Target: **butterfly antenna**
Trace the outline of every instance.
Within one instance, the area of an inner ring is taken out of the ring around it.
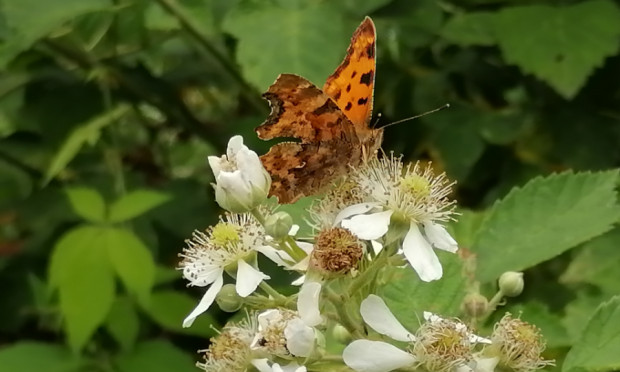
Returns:
[[[396,121],[385,125],[381,127],[381,129],[398,124],[411,120],[412,120],[437,112],[450,107],[450,103],[447,103],[442,106],[426,112],[418,115]]]
[[[383,114],[379,113],[378,112],[377,117],[375,121],[371,127],[371,128],[375,129],[377,126],[382,116],[382,115]]]

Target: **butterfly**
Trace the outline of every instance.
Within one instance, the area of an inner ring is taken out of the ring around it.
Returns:
[[[268,152],[260,157],[265,168],[273,178],[269,195],[275,195],[281,203],[293,203],[302,197],[316,194],[349,172],[350,168],[359,166],[376,153],[382,143],[383,129],[370,128],[376,65],[376,30],[372,20],[367,16],[353,34],[345,58],[321,89],[303,77],[292,74],[281,74],[262,96],[270,102],[271,114],[256,130],[259,138],[266,140],[277,138],[295,138],[297,142],[285,142],[274,145]]]

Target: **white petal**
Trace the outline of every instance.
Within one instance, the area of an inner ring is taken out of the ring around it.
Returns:
[[[262,312],[257,316],[258,328],[260,332],[270,326],[269,325],[277,322],[281,320],[282,316],[280,310],[276,309],[270,309]]]
[[[299,291],[297,303],[297,309],[302,320],[309,326],[315,326],[321,323],[322,319],[319,308],[319,301],[321,288],[321,284],[316,282],[305,282]]]
[[[404,328],[400,322],[395,317],[382,299],[378,296],[371,294],[361,303],[360,312],[365,322],[372,328],[379,333],[390,337],[399,341],[410,342],[415,339],[414,335]]]
[[[208,285],[212,283],[219,277],[221,277],[223,271],[221,267],[217,265],[204,265],[196,266],[188,265],[183,268],[183,275],[185,279],[189,280],[191,285],[203,287]]]
[[[238,199],[242,200],[249,199],[252,191],[250,186],[243,177],[243,175],[240,170],[234,170],[236,171],[230,172],[224,171],[220,173],[216,180],[217,186],[224,190],[228,195],[234,195]]]
[[[471,332],[468,336],[470,342],[472,343],[491,344],[492,344],[492,341],[489,339],[479,336],[476,335],[472,333]]]
[[[407,260],[416,272],[422,281],[428,282],[440,279],[443,273],[441,264],[432,247],[431,246],[422,235],[417,225],[413,221],[410,225],[410,229],[404,239],[403,244],[403,252]]]
[[[383,245],[380,243],[374,240],[371,240],[371,245],[376,256],[377,255],[381,252],[382,248],[383,250]]]
[[[184,319],[183,323],[183,327],[190,327],[193,323],[197,316],[198,316],[204,312],[210,307],[223,285],[223,275],[220,275],[213,283],[206,292],[195,309]]]
[[[254,249],[261,253],[275,263],[280,266],[286,267],[290,267],[294,260],[287,253],[283,251],[270,246],[261,246]]]
[[[287,348],[294,356],[301,357],[305,357],[310,356],[314,348],[315,336],[314,329],[308,326],[299,318],[293,318],[288,322],[286,327],[284,330],[284,334],[287,341]]]
[[[308,254],[310,254],[312,251],[314,246],[313,244],[308,242],[296,241],[297,246],[302,249],[302,250]]]
[[[243,143],[243,139],[241,135],[236,135],[232,137],[229,140],[227,148],[227,155],[229,159],[234,159],[237,153],[244,147]]]
[[[293,285],[297,286],[301,286],[305,281],[305,275],[302,275],[297,279],[290,283]]]
[[[369,211],[373,208],[379,205],[379,203],[359,203],[361,204],[356,204],[349,206],[345,208],[340,212],[339,212],[335,218],[334,227],[343,220],[349,217],[356,215],[363,214]]]
[[[252,359],[251,364],[260,372],[272,372],[272,368],[269,366],[267,357],[262,359]]]
[[[458,250],[458,244],[447,231],[444,227],[438,224],[431,222],[424,222],[424,229],[426,236],[432,245],[436,248],[444,250],[449,252],[454,253]]]
[[[283,372],[306,372],[307,370],[305,366],[300,366],[296,363],[295,362],[291,362],[291,363],[286,366],[285,366],[282,368]]]
[[[425,311],[423,313],[424,320],[428,322],[434,323],[443,320],[443,318],[431,312]]]
[[[359,238],[365,240],[374,240],[379,238],[384,235],[388,230],[391,214],[392,216],[393,211],[386,211],[365,215],[357,215],[342,221],[342,227],[349,229],[351,232]]]
[[[289,268],[290,270],[299,271],[305,271],[309,268],[308,267],[310,259],[310,256],[306,256],[300,261]]]
[[[290,229],[288,233],[288,235],[293,236],[295,236],[299,230],[300,228],[300,226],[296,224],[293,224]]]
[[[405,367],[411,366],[416,362],[416,358],[412,355],[390,344],[379,341],[359,340],[355,340],[346,347],[343,352],[343,360],[348,366],[358,372],[386,372]]]
[[[240,297],[246,297],[255,291],[258,286],[263,280],[270,279],[268,275],[263,274],[262,272],[240,259],[237,263],[238,263],[238,268],[236,282],[236,290]]]
[[[215,156],[208,156],[208,161],[210,168],[211,168],[215,178],[217,179],[221,171],[222,167],[222,162],[225,161],[221,157]]]
[[[479,358],[481,359],[476,358],[475,360],[476,364],[475,371],[478,372],[494,372],[495,368],[497,365],[499,361],[499,357],[493,357],[491,358]]]

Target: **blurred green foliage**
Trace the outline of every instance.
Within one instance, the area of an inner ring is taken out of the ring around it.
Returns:
[[[524,299],[513,311],[521,311],[545,331],[553,357],[562,359],[569,347],[578,341],[564,369],[603,370],[613,364],[603,352],[592,357],[592,334],[619,339],[620,327],[599,321],[619,314],[617,299],[595,310],[601,302],[620,293],[620,277],[615,266],[620,260],[618,229],[605,234],[618,219],[615,195],[617,171],[559,175],[537,180],[509,194],[512,189],[537,176],[565,170],[594,171],[616,168],[620,159],[620,6],[617,1],[413,0],[0,0],[0,367],[0,371],[194,371],[195,350],[205,348],[216,327],[227,317],[213,308],[188,329],[181,328],[181,320],[194,306],[201,289],[185,289],[176,267],[184,238],[216,221],[219,211],[213,200],[205,156],[222,153],[231,134],[242,134],[251,149],[263,154],[271,144],[260,142],[252,131],[268,115],[268,105],[259,96],[283,71],[302,75],[320,86],[342,59],[351,33],[366,14],[372,17],[378,29],[375,113],[381,113],[380,125],[451,103],[450,109],[387,129],[383,149],[403,154],[407,160],[428,159],[458,182],[455,196],[464,212],[454,229],[462,247],[479,254],[479,278],[490,287],[502,271],[527,269]],[[441,292],[440,287],[397,286],[385,290],[397,303],[403,290],[429,297]],[[434,283],[445,289],[442,311],[458,311],[458,304],[450,294],[461,288],[458,282]],[[519,254],[532,246],[548,248],[536,255]],[[460,270],[459,264],[448,259],[446,270]]]

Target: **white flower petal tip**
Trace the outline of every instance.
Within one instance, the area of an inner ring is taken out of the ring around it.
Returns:
[[[401,368],[409,367],[416,363],[416,358],[412,355],[390,344],[379,341],[359,340],[355,340],[347,346],[343,352],[343,359],[346,365],[358,372],[386,372]]]
[[[388,230],[391,216],[394,211],[385,211],[376,213],[355,215],[349,219],[342,220],[341,226],[349,230],[360,239],[365,240],[375,240],[386,234]]]
[[[243,260],[238,260],[238,267],[236,285],[236,290],[240,297],[246,297],[253,293],[261,282],[270,278],[269,276],[264,274],[259,270],[253,267]]]
[[[403,253],[409,263],[416,272],[422,281],[428,282],[440,279],[444,273],[440,262],[432,247],[422,235],[416,223],[412,222],[410,228],[403,241]]]
[[[385,303],[381,298],[375,295],[371,294],[361,303],[360,312],[365,322],[378,333],[388,336],[396,340],[406,342],[411,342],[415,340],[415,336],[408,331],[394,316]]]
[[[203,296],[196,308],[184,319],[183,324],[184,328],[190,327],[198,316],[208,310],[211,305],[214,301],[216,296],[222,288],[223,284],[223,276],[219,276],[213,283],[206,292]]]
[[[323,322],[323,320],[320,314],[319,303],[321,288],[321,284],[316,282],[305,282],[299,291],[297,304],[299,316],[307,326],[315,326]]]
[[[458,249],[458,244],[447,231],[444,227],[438,224],[431,222],[424,222],[424,230],[427,237],[430,243],[436,248],[450,252],[455,253]]]
[[[358,203],[360,204],[355,204],[347,207],[343,209],[337,214],[334,220],[334,227],[343,220],[352,216],[366,213],[367,212],[379,205],[379,203]]]

